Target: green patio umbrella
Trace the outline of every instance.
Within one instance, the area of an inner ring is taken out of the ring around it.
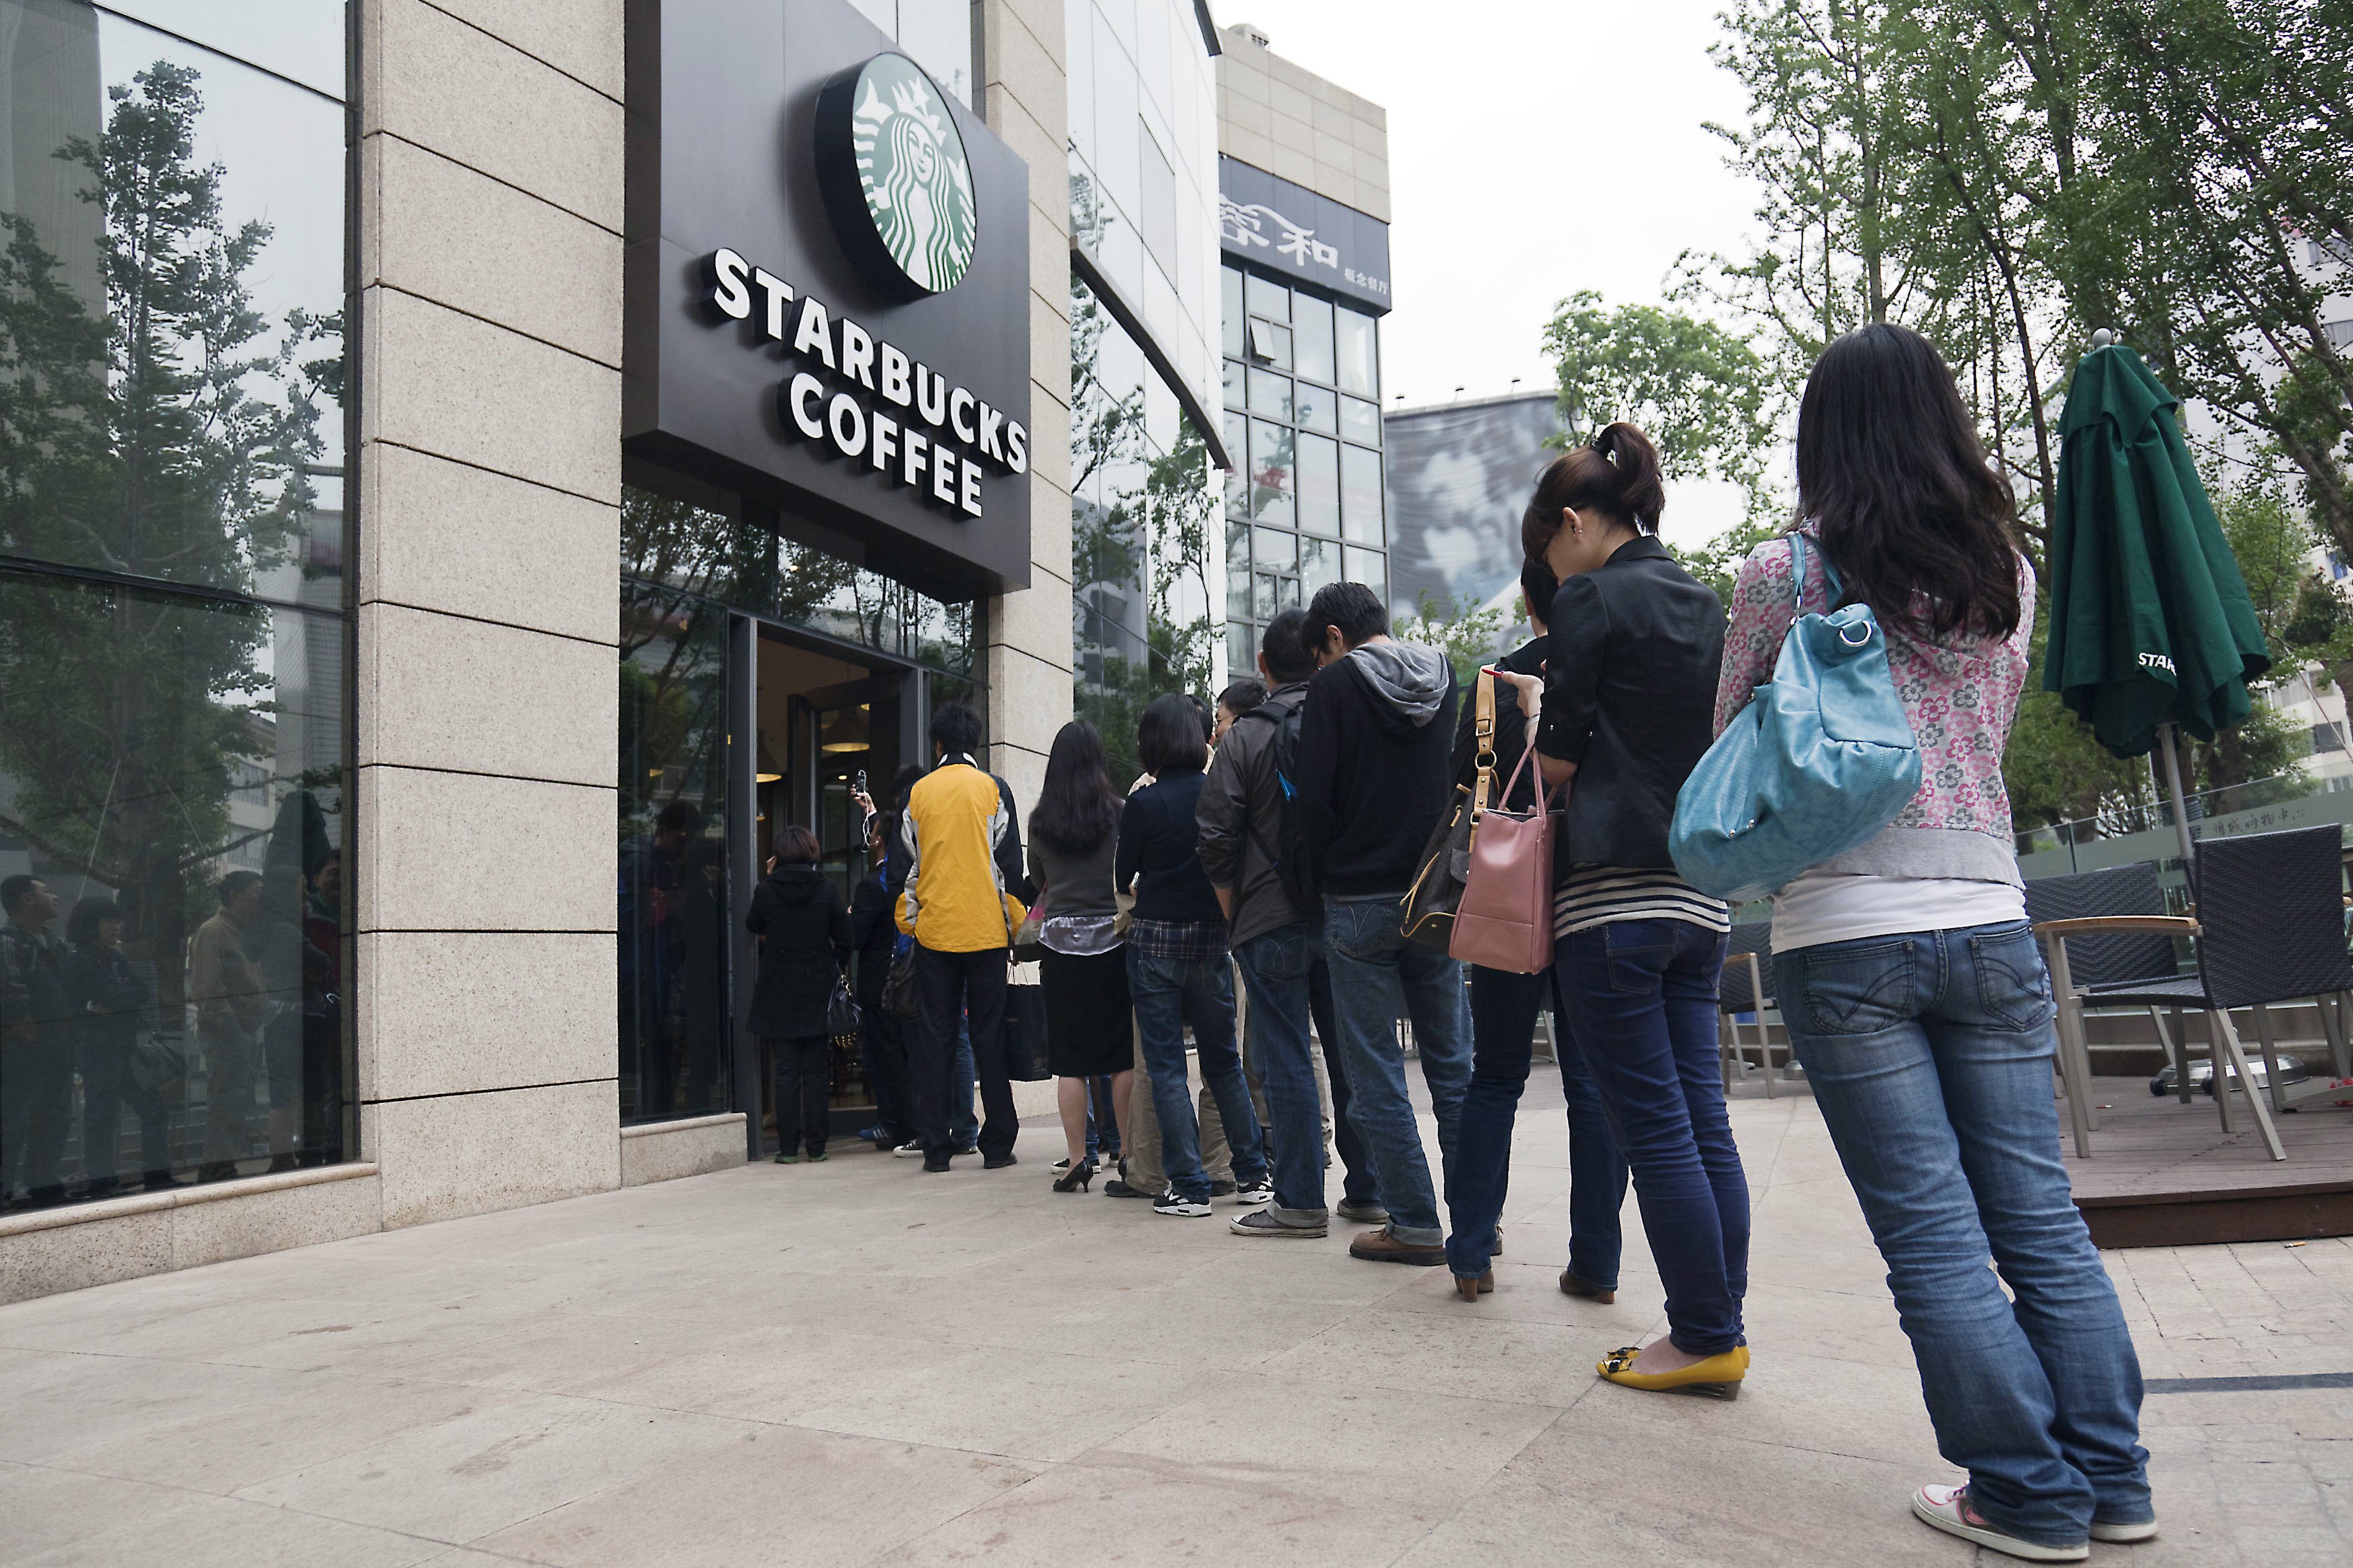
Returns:
[[[2165,729],[2178,724],[2202,741],[2244,719],[2252,708],[2248,684],[2268,669],[2271,657],[2243,581],[2182,438],[2174,412],[2178,402],[2129,348],[2116,344],[2096,347],[2079,363],[2063,415],[2061,465],[2052,522],[2050,603],[2043,684],[2089,723],[2101,744],[2119,758],[2147,754]],[[2189,847],[2178,766],[2170,744],[2164,751],[2185,859]]]

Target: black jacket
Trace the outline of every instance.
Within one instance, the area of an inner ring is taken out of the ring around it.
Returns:
[[[142,1012],[153,1000],[151,988],[141,979],[121,950],[93,942],[77,946],[64,961],[63,982],[69,1001],[79,1016],[83,1048],[128,1054],[139,1042]]]
[[[878,1005],[899,935],[892,911],[895,897],[888,886],[888,861],[861,879],[853,891],[849,912],[850,943],[859,955],[856,993],[862,1008]]]
[[[1229,941],[1236,945],[1304,918],[1284,892],[1277,868],[1283,801],[1272,758],[1282,715],[1303,702],[1308,683],[1302,681],[1277,688],[1261,706],[1238,719],[1219,743],[1207,773],[1197,812],[1199,861],[1212,886],[1232,889]]]
[[[1565,841],[1556,850],[1556,877],[1583,863],[1630,868],[1669,868],[1668,834],[1680,788],[1713,741],[1713,711],[1725,627],[1725,609],[1715,595],[1676,564],[1662,542],[1646,535],[1622,545],[1602,567],[1563,582],[1548,617],[1549,658],[1538,751],[1578,764],[1567,807]]]
[[[1114,887],[1122,891],[1135,887],[1140,872],[1142,880],[1132,913],[1134,919],[1176,922],[1224,922],[1224,915],[1198,856],[1198,809],[1205,777],[1198,772],[1166,777],[1127,797],[1120,817],[1114,865]]]
[[[1518,690],[1509,680],[1495,680],[1496,724],[1493,745],[1494,789],[1490,804],[1500,803],[1504,789],[1525,748],[1525,726],[1520,712]],[[1475,691],[1463,692],[1451,764],[1455,784],[1464,787],[1473,786],[1476,773]],[[1547,657],[1548,638],[1541,635],[1493,663],[1493,667],[1520,674],[1541,675]],[[1531,799],[1529,784],[1525,778],[1514,798],[1514,805],[1525,805]]]
[[[764,938],[746,1028],[761,1037],[791,1037],[826,1035],[826,1015],[838,967],[851,951],[849,916],[837,886],[814,866],[781,866],[754,889],[746,921],[747,930]]]
[[[1311,886],[1321,895],[1345,899],[1402,893],[1412,884],[1421,850],[1454,791],[1449,769],[1456,697],[1451,669],[1445,671],[1443,695],[1434,714],[1419,723],[1376,692],[1353,658],[1344,658],[1321,669],[1308,686],[1298,750],[1299,799]]]

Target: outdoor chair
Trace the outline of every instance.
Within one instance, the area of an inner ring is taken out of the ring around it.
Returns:
[[[1749,1071],[1738,1014],[1748,1013],[1755,1015],[1756,1046],[1767,1099],[1777,1097],[1770,1038],[1765,1018],[1766,1010],[1776,1003],[1769,951],[1770,921],[1733,925],[1721,976],[1719,993],[1721,1068],[1725,1088],[1728,1093],[1736,1073],[1745,1082]]]
[[[2154,867],[2144,863],[2029,881],[2023,889],[2029,920],[2046,948],[2058,1014],[2057,1063],[2078,1156],[2091,1155],[2089,1134],[2098,1127],[2084,1018],[2086,991],[2130,984],[2144,988],[2185,982],[2194,988],[2195,976],[2182,976],[2173,938],[2194,931],[2194,921],[2168,914]],[[2175,1004],[2175,1030],[2169,1035],[2158,1005],[2151,1003],[2147,1012],[2189,1099],[2179,1037],[2179,1004]],[[2114,934],[2081,935],[2094,926]],[[2154,929],[2139,923],[2146,919],[2161,922]],[[2064,924],[2070,935],[2054,931]]]
[[[2186,1052],[2178,1024],[2184,1007],[2206,1012],[2215,1075],[2211,1086],[2223,1129],[2232,1130],[2230,1090],[2242,1089],[2273,1160],[2285,1159],[2271,1111],[2284,1111],[2297,1100],[2337,1092],[2326,1077],[2289,1092],[2279,1071],[2271,1005],[2309,999],[2316,1001],[2337,1077],[2353,1076],[2345,1028],[2353,970],[2346,942],[2340,828],[2329,826],[2207,839],[2200,844],[2192,868],[2195,918],[2126,912],[2036,921],[2035,928],[2051,950],[2054,992],[2073,1003],[2070,1033],[2081,1049],[2083,1005],[2124,1005],[2172,1009],[2178,1026],[2170,1035],[2158,1023],[2183,1100],[2189,1094]],[[2196,974],[2159,973],[2077,986],[2068,964],[2071,938],[2131,935],[2192,935],[2199,966]],[[2252,1009],[2267,1072],[2265,1091],[2257,1092],[2230,1011]]]

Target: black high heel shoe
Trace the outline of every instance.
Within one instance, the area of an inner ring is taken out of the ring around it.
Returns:
[[[1091,1157],[1071,1167],[1052,1184],[1053,1190],[1059,1193],[1073,1191],[1087,1191],[1097,1170],[1095,1163]]]

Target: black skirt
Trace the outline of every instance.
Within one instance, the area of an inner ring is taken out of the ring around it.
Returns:
[[[1101,954],[1076,957],[1047,949],[1040,963],[1047,1025],[1048,1067],[1053,1077],[1088,1078],[1127,1071],[1134,1065],[1131,1007],[1124,946]]]

